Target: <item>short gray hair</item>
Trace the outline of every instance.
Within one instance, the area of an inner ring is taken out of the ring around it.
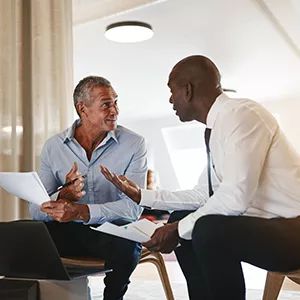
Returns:
[[[89,104],[90,100],[90,94],[93,89],[95,86],[111,88],[111,84],[106,78],[98,76],[88,76],[79,81],[79,82],[75,88],[73,94],[73,99],[75,108],[77,112],[78,113],[76,105],[81,102],[86,103],[84,104]]]

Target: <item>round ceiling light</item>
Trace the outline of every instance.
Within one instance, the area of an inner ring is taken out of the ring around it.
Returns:
[[[151,26],[149,24],[141,22],[135,21],[125,21],[127,22],[122,22],[114,23],[106,27],[105,37],[110,40],[115,42],[126,43],[131,43],[143,41],[150,39],[153,35],[153,31]]]

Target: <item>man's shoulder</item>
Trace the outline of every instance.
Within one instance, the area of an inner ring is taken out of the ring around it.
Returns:
[[[67,136],[67,134],[70,128],[68,128],[52,136],[45,141],[45,146],[46,146],[50,147],[55,145],[56,147],[58,144],[62,144],[65,140]]]
[[[241,124],[251,127],[261,125],[264,127],[269,129],[269,131],[273,132],[277,130],[278,125],[276,120],[270,111],[269,111],[261,104],[253,100],[245,98],[232,98],[224,106],[224,108],[220,113],[218,117],[218,124],[223,130],[226,126],[228,129],[231,125],[235,127]]]
[[[246,98],[230,98],[228,99],[230,100],[225,103],[224,108],[221,112],[221,116],[230,115],[233,117],[236,116],[240,118],[244,118],[242,117],[249,114],[252,115],[270,114],[271,113],[266,110],[266,108],[259,103],[253,100]]]
[[[121,125],[118,125],[115,131],[118,140],[123,141],[128,141],[132,143],[135,142],[142,142],[144,141],[144,137],[137,133]]]

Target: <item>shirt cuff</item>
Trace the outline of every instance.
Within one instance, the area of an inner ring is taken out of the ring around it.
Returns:
[[[198,211],[195,212],[190,214],[178,222],[178,232],[179,236],[183,239],[190,240],[192,239],[192,233],[196,222],[200,217],[204,215],[202,212],[200,215]]]
[[[151,190],[141,189],[141,200],[139,204],[141,206],[148,208],[152,208],[156,199],[156,194],[154,190]]]
[[[94,204],[87,204],[87,205],[89,209],[90,214],[90,218],[88,222],[84,222],[85,225],[98,224],[100,219],[101,219],[101,210],[100,205]]]

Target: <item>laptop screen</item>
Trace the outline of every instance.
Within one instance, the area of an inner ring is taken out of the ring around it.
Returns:
[[[4,222],[0,222],[0,276],[19,278],[46,279],[59,280],[68,280],[93,274],[103,272],[106,270],[92,269],[85,269],[71,270],[70,274],[64,266],[53,241],[44,223],[39,221],[23,220],[25,221]]]

